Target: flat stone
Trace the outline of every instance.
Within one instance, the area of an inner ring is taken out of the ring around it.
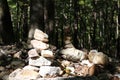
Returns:
[[[30,70],[39,71],[39,68],[34,66],[28,65],[24,67],[23,66],[23,70]]]
[[[39,55],[36,50],[37,49],[32,49],[28,51],[28,55],[30,58],[33,57],[38,57]]]
[[[35,39],[38,40],[45,42],[48,42],[48,35],[42,31],[38,29],[35,29],[34,36]]]
[[[14,80],[26,80],[37,79],[37,78],[39,75],[39,73],[35,71],[31,70],[22,70],[18,73],[16,74],[18,75],[16,75]]]
[[[52,61],[45,58],[41,56],[39,58],[35,59],[29,58],[29,65],[36,66],[40,66],[51,65],[52,63]]]
[[[63,58],[73,61],[81,61],[86,58],[87,54],[84,52],[80,50],[73,48],[68,48],[61,50],[60,53],[63,54]]]
[[[39,50],[43,50],[49,48],[49,45],[41,41],[35,40],[31,40],[31,44],[35,49]]]
[[[59,67],[47,66],[41,66],[39,72],[39,74],[43,77],[47,76],[47,75],[51,76],[55,76],[60,75],[61,71],[61,68]]]
[[[55,57],[54,56],[53,52],[49,50],[42,50],[41,52],[41,56],[51,58]]]

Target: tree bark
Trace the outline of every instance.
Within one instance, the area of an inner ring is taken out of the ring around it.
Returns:
[[[54,35],[54,14],[55,16],[54,12],[55,13],[54,9],[55,11],[54,6],[54,0],[45,0],[44,3],[44,21],[45,27],[45,31],[49,36],[49,42],[53,44],[55,43],[53,43]]]
[[[3,43],[5,44],[9,44],[14,42],[14,34],[12,25],[11,18],[9,10],[9,6],[8,5],[7,0],[0,0],[0,33],[2,40]]]
[[[42,29],[40,30],[44,31],[44,0],[31,0],[30,5],[30,24],[28,36],[28,39],[32,39],[33,38],[34,30],[37,28]]]

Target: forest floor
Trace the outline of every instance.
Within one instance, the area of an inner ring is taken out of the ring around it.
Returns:
[[[15,69],[24,67],[24,66],[28,64],[28,54],[27,54],[29,49],[30,48],[28,48],[26,43],[16,43],[18,44],[8,45],[1,45],[0,48],[0,80],[8,80],[8,78],[9,74],[15,70]],[[111,59],[114,61],[112,61],[108,64],[110,65],[100,71],[100,73],[95,75],[97,77],[98,77],[99,80],[115,80],[120,80],[120,65],[120,61],[119,60]],[[119,79],[118,78],[118,77],[114,76],[114,75],[118,75],[119,76],[119,78]],[[90,80],[92,79],[88,79],[86,80]]]

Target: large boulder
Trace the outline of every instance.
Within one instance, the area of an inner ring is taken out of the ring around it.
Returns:
[[[103,53],[104,52],[99,52],[95,50],[91,50],[88,55],[88,57],[89,61],[95,64],[97,64],[106,65],[109,61],[109,60],[108,56]]]

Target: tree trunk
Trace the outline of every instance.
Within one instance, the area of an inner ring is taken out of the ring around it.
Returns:
[[[79,44],[78,37],[78,6],[77,2],[79,2],[77,0],[73,0],[74,8],[74,32],[73,37],[74,45],[77,49],[78,47],[78,42]]]
[[[7,0],[0,0],[0,33],[2,40],[3,43],[5,44],[9,44],[14,42],[14,34],[12,25],[11,18],[9,10],[9,6],[8,5]]]
[[[55,11],[54,6],[54,0],[45,0],[44,3],[44,19],[45,27],[45,31],[49,36],[49,42],[53,44],[55,43],[53,43],[54,35],[54,27],[53,29],[54,25],[54,9]]]
[[[34,30],[37,28],[41,29],[43,32],[44,28],[44,5],[43,7],[44,3],[44,0],[31,0],[30,5],[30,26],[28,35],[28,39],[32,39],[33,38]]]
[[[26,41],[27,39],[28,33],[27,35],[28,31],[28,5],[24,5],[22,8],[23,12],[23,40]],[[25,0],[24,3],[25,4],[27,4],[28,0]]]

